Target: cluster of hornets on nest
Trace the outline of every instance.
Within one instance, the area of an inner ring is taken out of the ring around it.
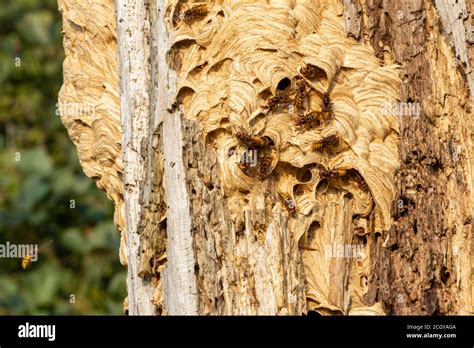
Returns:
[[[321,98],[322,102],[319,110],[309,110],[310,100],[310,92],[312,88],[307,82],[305,78],[314,79],[317,73],[317,67],[308,64],[301,68],[301,75],[297,75],[293,79],[282,85],[279,84],[275,95],[268,98],[265,106],[267,114],[279,108],[290,108],[290,114],[296,128],[300,131],[307,131],[314,128],[322,128],[334,119],[333,106],[330,95],[330,90],[323,92]],[[254,176],[260,180],[268,178],[272,173],[272,164],[277,151],[271,151],[274,146],[273,142],[269,137],[248,132],[242,127],[234,128],[233,133],[241,145],[247,148],[238,164],[241,171],[246,175]],[[358,188],[364,191],[368,191],[369,187],[358,171],[354,169],[326,169],[322,165],[318,165],[321,179],[328,181],[332,179],[349,177],[353,179]],[[311,151],[328,151],[332,154],[343,141],[338,135],[333,134],[311,143]],[[288,192],[278,192],[279,198],[291,217],[296,217],[298,210],[295,202]],[[250,167],[249,154],[256,154],[258,166],[253,171]]]
[[[295,112],[291,113],[296,127],[303,131],[322,127],[331,121],[334,117],[332,104],[329,90],[322,94],[322,104],[320,110],[309,110],[309,103],[311,87],[304,78],[315,79],[318,72],[315,66],[308,64],[302,67],[300,71],[301,75],[297,75],[287,84],[278,87],[275,95],[266,99],[266,109],[267,114],[277,109],[292,106]],[[233,133],[241,145],[247,148],[239,162],[238,166],[245,175],[256,177],[260,180],[264,180],[270,176],[274,168],[272,164],[276,155],[273,142],[269,137],[254,134],[245,130],[243,127],[234,128]],[[198,4],[192,7],[179,4],[173,15],[173,24],[176,25],[181,21],[189,25],[206,17],[209,11],[207,4]],[[354,169],[336,169],[330,170],[320,166],[320,177],[324,180],[328,180],[350,176],[361,190],[368,191],[368,186],[358,171]],[[311,151],[334,151],[343,140],[337,135],[333,134],[313,143],[311,147]],[[298,211],[295,203],[288,192],[278,192],[279,197],[282,203],[286,208],[290,216],[295,217]],[[250,157],[256,153],[257,168],[250,165],[254,162]]]

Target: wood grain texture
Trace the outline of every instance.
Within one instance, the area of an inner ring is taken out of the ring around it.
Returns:
[[[66,50],[65,79],[59,102],[92,102],[97,114],[61,118],[77,148],[85,173],[94,178],[116,204],[115,222],[123,230],[121,260],[129,265],[128,306],[129,314],[250,314],[290,315],[316,311],[324,315],[473,314],[474,255],[473,251],[474,163],[471,66],[472,62],[471,4],[464,1],[303,0],[295,1],[206,1],[186,7],[177,2],[117,0],[118,65],[113,3],[109,0],[73,1],[61,0]],[[329,89],[335,117],[322,127],[297,128],[292,108],[269,110],[265,105],[286,77],[291,83],[307,63],[316,67],[317,78],[307,79],[310,98],[306,111],[321,109],[323,92]],[[247,149],[235,136],[239,126],[251,134],[271,138],[271,149],[262,150],[265,156],[257,158],[256,167],[242,170],[240,155]],[[343,140],[337,148],[314,151],[311,144],[335,133]],[[359,172],[367,189],[351,175],[327,179],[323,170]],[[390,110],[389,105],[419,105],[420,115]],[[257,176],[263,157],[270,156],[268,175]],[[280,195],[286,193],[297,208],[295,214],[288,210]],[[185,13],[195,7],[206,8],[193,17]],[[121,116],[120,124],[118,74],[120,70]]]
[[[472,32],[471,23],[465,0],[450,0],[446,1],[436,0],[435,3],[437,12],[439,15],[444,33],[448,38],[451,44],[454,48],[454,58],[456,63],[463,71],[469,87],[471,95],[471,99],[474,95],[474,80],[472,75],[471,54],[469,49]]]
[[[345,30],[348,35],[358,40],[360,39],[362,31],[363,23],[362,12],[362,8],[358,0],[343,0],[344,8],[344,12]]]
[[[385,234],[391,226],[390,205],[395,193],[394,175],[398,165],[397,143],[398,121],[383,105],[398,100],[399,78],[396,65],[381,66],[371,46],[346,37],[344,30],[343,8],[338,1],[281,1],[277,4],[261,1],[225,2],[207,1],[185,7],[178,1],[167,1],[167,16],[173,38],[171,66],[178,72],[176,103],[182,106],[185,118],[198,124],[203,133],[196,142],[205,142],[196,162],[215,157],[215,173],[207,174],[208,166],[197,165],[196,177],[205,177],[212,190],[209,201],[203,202],[208,193],[201,183],[194,183],[193,216],[199,236],[197,242],[201,309],[213,313],[242,314],[302,314],[306,309],[325,314],[349,314],[354,310],[359,314],[383,314],[380,304],[367,305],[360,300],[366,287],[364,280],[370,273],[370,243],[364,243],[365,237],[354,237],[356,229],[362,235],[372,233]],[[292,108],[267,109],[266,104],[281,82],[287,80],[293,88],[304,67],[313,66],[319,76],[305,79],[309,93],[308,112],[320,110],[324,91],[330,92],[335,117],[321,127],[301,129],[295,125],[295,117],[301,117]],[[240,140],[244,134],[271,139],[272,146],[257,149],[262,153],[255,169],[242,170],[238,159],[252,147]],[[341,137],[341,144],[334,150],[312,151],[313,143],[331,135]],[[364,250],[359,257],[326,253],[327,248],[353,246]],[[263,177],[257,175],[262,160],[269,156],[269,174]],[[350,173],[359,173],[367,189],[361,189]],[[341,172],[341,176],[327,180],[322,174],[326,171]],[[201,248],[216,254],[215,260],[200,253]],[[311,240],[307,246],[301,245],[302,239]],[[308,307],[300,301],[306,295]],[[292,211],[287,209],[289,202],[295,207]],[[350,288],[349,279],[357,279]],[[366,227],[370,220],[371,230]]]
[[[448,0],[437,8],[427,1],[401,1],[397,2],[367,1],[362,3],[367,25],[364,29],[364,38],[370,42],[379,58],[389,63],[395,62],[401,65],[401,102],[419,104],[420,115],[400,114],[400,129],[401,141],[399,149],[402,164],[397,176],[396,184],[398,192],[392,211],[394,222],[387,239],[375,238],[374,245],[376,255],[372,262],[376,271],[371,277],[369,289],[365,297],[366,303],[382,300],[386,314],[463,314],[472,313],[472,280],[471,275],[473,195],[472,154],[472,117],[469,85],[466,73],[470,70],[458,69],[456,55],[465,61],[465,42],[461,44],[458,37],[464,37],[464,28],[453,20],[454,27],[443,28],[442,22],[459,11],[462,0],[450,10],[443,5],[455,3]]]
[[[149,205],[147,200],[150,184],[147,179],[148,167],[152,164],[147,161],[148,144],[154,129],[150,123],[150,67],[144,64],[150,57],[150,50],[148,38],[150,34],[150,27],[147,18],[147,11],[143,2],[130,0],[117,0],[116,5],[118,51],[120,70],[120,87],[122,126],[122,146],[124,169],[123,175],[128,261],[128,275],[127,279],[129,315],[150,315],[154,313],[151,303],[153,292],[153,288],[138,275],[141,255],[139,229],[144,206]]]

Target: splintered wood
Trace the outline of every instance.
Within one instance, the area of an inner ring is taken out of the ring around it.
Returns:
[[[379,303],[365,305],[363,299],[371,271],[371,232],[385,236],[391,225],[390,208],[395,193],[394,176],[398,165],[398,120],[388,107],[398,101],[399,81],[397,66],[380,64],[371,46],[348,38],[344,30],[343,9],[339,2],[308,0],[271,3],[264,1],[206,1],[191,3],[168,1],[166,13],[174,40],[169,52],[179,64],[169,65],[178,72],[177,103],[182,106],[183,116],[203,133],[192,143],[197,145],[192,159],[197,172],[190,175],[195,228],[201,313],[244,314],[300,314],[308,309],[324,313],[384,314]],[[340,248],[360,251],[355,255],[339,255]],[[255,161],[246,161],[248,153],[256,153]]]
[[[325,0],[223,0],[150,2],[137,24],[125,5],[118,13],[125,13],[119,25],[123,33],[144,28],[135,41],[121,42],[121,58],[141,54],[143,58],[129,69],[147,83],[129,94],[147,101],[128,105],[131,113],[122,117],[124,132],[137,143],[122,152],[134,154],[144,173],[143,185],[138,173],[122,170],[117,49],[113,0],[59,0],[64,19],[64,41],[66,57],[60,103],[91,103],[96,113],[61,117],[78,151],[84,170],[116,204],[115,221],[123,232],[125,227],[124,189],[135,192],[136,216],[128,230],[138,234],[139,246],[132,250],[134,282],[142,282],[151,299],[128,299],[128,305],[136,309],[138,300],[148,314],[302,314],[312,310],[324,315],[447,314],[473,313],[472,250],[473,175],[474,171],[472,117],[470,101],[472,43],[468,20],[472,5],[460,0],[452,8],[441,1]],[[122,171],[138,180],[123,185]],[[120,260],[127,262],[123,237]],[[413,117],[403,116],[404,106]],[[129,126],[141,121],[144,126]]]
[[[374,243],[373,274],[369,282],[369,290],[365,298],[367,302],[381,301],[386,313],[392,315],[424,315],[473,314],[472,288],[474,283],[471,277],[473,248],[472,244],[474,203],[473,181],[474,177],[473,144],[474,139],[472,110],[471,67],[466,48],[473,45],[467,39],[472,13],[465,10],[473,5],[470,1],[375,1],[361,1],[364,41],[372,45],[377,56],[384,62],[395,61],[401,65],[401,105],[418,105],[408,113],[400,113],[400,151],[401,166],[396,177],[397,192],[392,211],[394,222],[387,237],[375,238]]]

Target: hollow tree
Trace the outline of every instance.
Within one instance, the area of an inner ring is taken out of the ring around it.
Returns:
[[[128,296],[124,308],[131,314],[302,314],[312,310],[324,315],[391,314],[472,314],[473,197],[472,60],[471,3],[464,1],[301,0],[241,1],[213,0],[202,1],[154,0],[58,0],[64,20],[64,84],[59,95],[61,106],[73,103],[94,105],[93,113],[62,114],[62,119],[77,150],[84,170],[115,204],[115,222],[122,235],[120,259],[128,268]]]

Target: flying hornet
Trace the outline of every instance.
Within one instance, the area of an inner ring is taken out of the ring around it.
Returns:
[[[31,266],[34,257],[37,257],[37,255],[33,255],[32,253],[29,253],[22,258],[21,263],[21,267],[26,270],[28,268]],[[49,241],[43,244],[38,248],[37,252],[45,247],[51,243],[52,243],[53,240],[49,240]]]

